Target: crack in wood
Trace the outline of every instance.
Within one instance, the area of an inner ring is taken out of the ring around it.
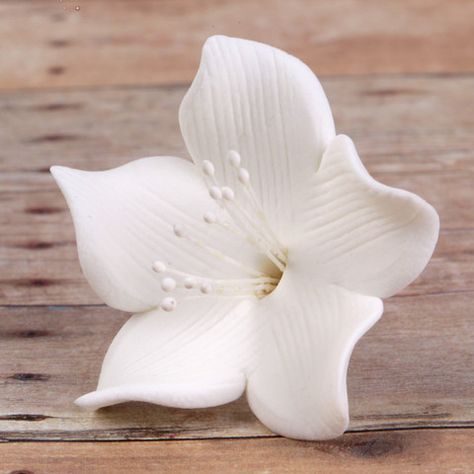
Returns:
[[[66,210],[62,207],[57,207],[47,206],[41,207],[37,206],[39,207],[29,207],[25,209],[25,212],[29,214],[44,215],[46,215],[60,213],[64,212]]]
[[[402,453],[404,449],[403,442],[401,436],[396,436],[389,439],[383,437],[379,437],[354,443],[346,446],[348,452],[352,455],[365,458],[375,458]]]
[[[422,418],[435,419],[439,418],[441,419],[445,418],[449,418],[453,416],[450,412],[440,413],[430,413],[392,413],[380,415],[381,414],[371,414],[360,416],[356,416],[358,415],[352,417],[353,420],[366,420],[391,419],[417,419]]]
[[[18,330],[4,331],[0,331],[0,339],[30,338],[34,338],[45,337],[54,335],[53,333],[47,330],[39,329],[29,329],[25,330]]]
[[[27,382],[34,381],[32,382],[41,381],[48,381],[51,377],[50,375],[38,373],[17,373],[7,377],[6,378],[10,380],[14,380],[23,382]]]
[[[70,110],[78,110],[82,108],[84,104],[77,102],[66,103],[60,102],[54,102],[50,103],[42,104],[31,107],[31,109],[36,111],[43,112],[52,112]]]
[[[418,95],[425,94],[428,92],[423,90],[418,89],[398,88],[382,88],[380,89],[366,90],[361,92],[361,95],[372,96],[380,96],[382,97],[386,96],[409,95]]]
[[[72,141],[80,139],[81,137],[77,135],[73,134],[59,133],[54,134],[48,134],[29,139],[24,142],[26,143],[33,144],[37,144],[51,142],[59,142]]]
[[[52,419],[57,417],[45,415],[37,414],[12,414],[10,415],[0,415],[0,421],[26,421],[30,422],[43,421],[47,419]],[[0,436],[1,438],[2,434],[0,431]]]

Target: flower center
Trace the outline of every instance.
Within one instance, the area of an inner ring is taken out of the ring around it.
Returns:
[[[176,238],[185,239],[202,250],[223,261],[244,271],[247,276],[237,279],[213,279],[189,273],[173,268],[161,261],[155,261],[152,267],[154,271],[161,275],[161,289],[170,293],[180,289],[194,292],[194,296],[213,294],[221,296],[255,296],[261,299],[271,293],[278,284],[287,264],[287,251],[281,244],[270,226],[251,183],[249,171],[241,166],[241,155],[232,149],[227,156],[228,163],[234,172],[239,188],[239,201],[234,190],[229,186],[218,183],[215,174],[215,168],[212,162],[204,160],[202,164],[202,172],[210,196],[218,205],[221,212],[207,211],[201,216],[206,224],[218,226],[230,233],[250,243],[271,262],[272,266],[277,269],[278,277],[250,267],[236,259],[196,238],[183,226],[177,223],[172,227]],[[165,311],[173,311],[177,305],[176,297],[167,296],[158,305]]]

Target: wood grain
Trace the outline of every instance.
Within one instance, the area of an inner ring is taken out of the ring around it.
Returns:
[[[0,170],[17,173],[24,171],[46,173],[52,163],[94,170],[110,168],[139,157],[164,154],[187,156],[178,125],[178,108],[188,86],[160,86],[64,91],[0,93],[0,109],[3,113],[0,131]],[[472,152],[474,145],[474,127],[471,103],[474,96],[474,78],[470,76],[442,77],[369,77],[325,78],[323,84],[332,107],[338,132],[351,134],[365,162],[373,172],[387,173],[398,172],[415,174],[474,171]]]
[[[324,442],[303,442],[281,439],[259,439],[211,440],[170,442],[98,443],[12,443],[0,444],[0,455],[5,472],[16,473],[54,474],[91,472],[136,473],[158,472],[175,474],[193,472],[218,473],[305,473],[346,474],[358,472],[366,474],[395,474],[442,473],[471,474],[474,463],[474,429],[455,430],[421,430],[349,434],[336,440]]]
[[[251,413],[244,399],[222,407],[204,410],[178,410],[150,405],[134,403],[103,409],[95,413],[81,410],[72,404],[75,398],[95,388],[103,356],[111,340],[129,315],[101,306],[51,307],[2,307],[0,314],[0,383],[2,394],[0,409],[0,440],[80,440],[204,438],[238,436],[266,436],[270,434]],[[384,318],[357,344],[350,366],[348,383],[351,414],[351,430],[430,426],[474,426],[474,401],[472,397],[474,354],[474,334],[471,329],[473,292],[423,296],[399,296],[386,300]]]
[[[63,0],[0,0],[0,306],[0,426],[0,472],[19,474],[105,472],[241,472],[394,473],[470,473],[474,472],[474,332],[471,325],[474,296],[474,121],[471,108],[474,97],[474,3],[470,0],[334,0],[326,3],[307,0]],[[419,193],[440,212],[442,229],[436,252],[426,271],[403,293],[386,301],[384,318],[357,344],[349,369],[348,383],[352,431],[337,440],[315,444],[276,438],[252,415],[244,398],[225,406],[204,410],[179,410],[131,402],[92,413],[77,409],[72,402],[78,396],[95,388],[104,352],[128,315],[102,306],[82,276],[77,260],[72,223],[63,199],[48,173],[49,165],[57,164],[93,170],[110,168],[143,156],[170,154],[187,157],[177,123],[178,105],[196,70],[203,41],[212,34],[225,34],[263,41],[284,49],[303,59],[321,77],[333,108],[338,131],[352,135],[369,170],[378,180]]]
[[[195,74],[203,41],[212,34],[224,34],[263,41],[287,50],[303,60],[320,75],[343,75],[383,73],[439,73],[470,72],[474,71],[473,32],[474,3],[469,0],[407,0],[334,0],[330,2],[299,0],[202,0],[83,0],[75,2],[52,0],[3,0],[0,4],[0,40],[4,53],[0,55],[0,88],[7,89],[66,87],[105,85],[167,84],[189,82]]]
[[[86,169],[107,169],[143,156],[166,154],[186,156],[177,121],[177,110],[186,87],[155,87],[61,92],[0,93],[0,109],[8,112],[0,133],[0,227],[0,304],[95,304],[100,303],[82,276],[77,259],[72,223],[63,198],[48,172],[50,164],[58,164]],[[442,233],[435,255],[427,270],[404,294],[468,291],[474,289],[474,209],[471,198],[474,175],[474,123],[469,100],[474,90],[474,77],[329,78],[323,81],[334,109],[338,129],[353,137],[370,172],[382,182],[418,193],[435,206],[441,217]]]

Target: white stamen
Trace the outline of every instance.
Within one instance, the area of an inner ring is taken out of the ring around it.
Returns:
[[[233,167],[238,168],[239,168],[241,160],[240,154],[236,151],[234,150],[230,150],[228,153],[228,160]]]
[[[203,282],[200,287],[200,289],[201,293],[205,294],[209,294],[213,291],[213,287],[211,283],[207,282]]]
[[[207,223],[210,224],[216,223],[217,219],[217,217],[215,213],[211,211],[207,211],[203,216],[203,220]]]
[[[221,296],[241,296],[245,295],[252,296],[263,297],[272,292],[279,282],[280,279],[264,275],[252,278],[228,279],[215,279],[203,278],[171,268],[167,268],[167,272],[174,275],[183,277],[181,284],[188,290],[198,288],[202,294],[206,294],[215,293]],[[179,286],[176,280],[170,277],[165,277],[161,282],[162,289],[165,291],[172,291]],[[165,302],[163,306],[172,307]]]
[[[250,176],[248,170],[244,168],[240,168],[238,174],[238,178],[241,184],[245,185],[244,186],[248,184],[250,180]]]
[[[187,289],[191,289],[196,288],[197,284],[198,284],[197,279],[191,276],[187,276],[189,277],[185,277],[183,281],[184,287]]]
[[[166,271],[167,267],[165,263],[161,261],[155,261],[152,266],[152,268],[155,272],[159,273],[163,273]]]
[[[168,268],[167,271],[167,273],[177,276],[184,277],[193,276],[188,273],[171,268]]]
[[[213,164],[213,163],[208,160],[204,160],[202,164],[202,170],[205,175],[209,177],[210,177],[214,176],[215,172],[215,168]]]
[[[207,251],[212,255],[223,260],[228,263],[241,268],[246,271],[250,274],[258,277],[265,276],[263,273],[249,267],[239,261],[208,245],[196,239],[186,235],[186,239],[198,246]]]
[[[228,187],[229,186],[225,186],[221,188],[223,198],[228,201],[233,201],[235,198],[235,194],[232,188]]]
[[[287,258],[285,254],[281,249],[282,247],[280,243],[269,225],[262,207],[259,202],[253,189],[250,182],[250,173],[244,168],[239,168],[238,173],[239,182],[243,185],[248,198],[255,209],[255,215],[257,218],[257,223],[255,223],[245,210],[241,206],[237,205],[250,223],[268,244],[271,252],[281,263],[284,267],[287,262]],[[261,225],[257,225],[258,221]]]
[[[279,248],[267,235],[263,233],[259,226],[254,222],[245,209],[240,206],[239,202],[232,202],[233,208],[226,206],[229,215],[243,227],[244,227],[249,235],[249,240],[257,245],[262,252],[270,259],[279,270],[283,272],[287,261],[282,259],[286,257],[280,252],[275,255],[273,248]],[[250,229],[245,225],[250,224]]]
[[[187,234],[185,229],[184,226],[183,226],[179,224],[175,224],[173,227],[173,231],[176,236],[182,238],[187,237]]]
[[[235,188],[224,186],[216,180],[214,164],[208,160],[202,161],[202,170],[210,197],[216,201],[221,210],[212,210],[207,211],[201,216],[205,223],[216,224],[248,241],[267,257],[282,273],[286,269],[287,255],[268,222],[262,206],[252,186],[249,170],[240,166],[242,159],[237,151],[229,150],[227,157],[229,165],[234,168],[235,176],[243,189],[236,194]],[[185,226],[177,224],[172,227],[175,235],[188,241],[221,260],[221,264],[226,263],[236,266],[245,272],[242,278],[232,279],[214,279],[207,276],[191,274],[174,268],[170,268],[161,261],[154,262],[152,269],[158,273],[168,273],[161,281],[162,291],[172,291],[179,287],[189,290],[196,289],[204,295],[213,293],[219,296],[254,296],[262,298],[271,293],[277,286],[280,280],[252,268],[241,262],[239,258],[234,258],[221,251],[189,232]],[[162,300],[159,306],[166,311],[173,311],[177,304],[174,298],[167,297]],[[246,201],[241,202],[242,196]]]
[[[166,277],[162,279],[161,283],[161,287],[163,291],[168,292],[173,291],[176,287],[176,280],[170,277]]]
[[[176,308],[177,304],[175,299],[171,297],[165,297],[160,303],[160,308],[167,312],[171,312],[172,311]]]
[[[247,285],[253,286],[261,284],[271,284],[276,285],[279,281],[279,279],[272,277],[268,277],[263,277],[254,278],[232,279],[217,279],[212,281],[217,285],[222,286],[243,286]]]
[[[211,198],[215,200],[219,200],[222,199],[222,193],[221,189],[217,186],[211,186],[209,189],[209,194]]]

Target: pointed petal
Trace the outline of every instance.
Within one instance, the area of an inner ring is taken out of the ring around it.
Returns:
[[[324,279],[353,291],[381,297],[387,297],[398,292],[416,278],[427,264],[433,252],[439,234],[439,218],[434,208],[416,195],[406,191],[386,186],[372,179],[363,166],[349,137],[339,135],[330,144],[324,155],[320,168],[313,178],[306,197],[302,199],[295,233],[300,240],[291,251],[292,261],[297,265],[307,265],[311,278]]]
[[[66,198],[71,211],[75,227],[79,256],[84,274],[95,291],[108,305],[127,311],[140,312],[156,306],[164,296],[160,286],[161,276],[153,272],[151,267],[155,260],[161,260],[182,271],[212,278],[228,276],[235,277],[246,274],[242,269],[229,264],[188,242],[175,236],[173,232],[173,224],[185,225],[192,236],[216,248],[235,255],[250,266],[259,262],[256,252],[242,242],[203,222],[202,216],[205,211],[215,209],[215,205],[194,165],[181,159],[172,157],[156,157],[141,159],[112,170],[101,172],[88,172],[53,166],[52,172]]]
[[[204,45],[199,71],[180,108],[180,123],[183,136],[193,160],[198,163],[206,159],[214,162],[219,179],[231,186],[236,183],[234,170],[226,162],[226,156],[229,150],[237,150],[242,156],[242,166],[250,170],[250,178],[270,224],[281,239],[290,231],[287,225],[292,220],[293,198],[308,174],[315,171],[329,140],[334,137],[334,126],[331,112],[325,95],[318,80],[307,66],[297,59],[278,49],[251,41],[221,36],[215,36],[208,39]]]
[[[247,390],[249,404],[258,418],[274,432],[292,438],[312,440],[330,439],[340,435],[347,429],[349,419],[346,384],[346,374],[351,353],[357,341],[377,320],[384,309],[380,299],[356,294],[334,286],[319,286],[298,271],[287,270],[277,289],[264,300],[262,318],[268,318],[269,323],[263,339],[263,348],[255,369],[249,376]]]
[[[157,310],[133,316],[123,327],[112,343],[104,360],[97,391],[82,396],[75,402],[80,406],[94,409],[127,401],[141,401],[182,408],[198,408],[214,406],[229,402],[239,397],[244,390],[246,381],[244,373],[253,360],[258,330],[254,325],[257,320],[250,315],[256,300],[236,298],[210,297],[206,296],[183,301],[173,313],[167,313]]]

